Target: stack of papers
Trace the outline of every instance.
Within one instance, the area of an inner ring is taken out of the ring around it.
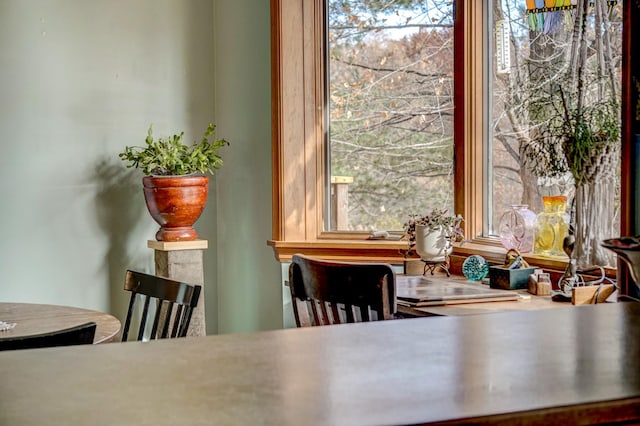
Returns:
[[[506,290],[500,290],[492,289],[478,282],[463,281],[441,278],[431,278],[424,276],[406,276],[398,275],[396,282],[397,303],[402,305],[409,306],[432,306],[452,304],[518,300],[518,293]]]

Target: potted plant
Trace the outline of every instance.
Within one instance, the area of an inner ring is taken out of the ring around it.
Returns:
[[[455,215],[449,214],[447,209],[434,209],[429,215],[411,215],[409,220],[404,226],[405,235],[408,241],[407,257],[417,253],[421,260],[429,264],[435,264],[442,267],[448,273],[448,258],[453,248],[453,242],[459,242],[463,240],[464,234],[461,225],[463,218],[460,214]]]
[[[183,142],[184,132],[170,137],[154,139],[151,124],[148,130],[144,147],[128,146],[118,156],[126,162],[128,168],[139,168],[144,172],[143,185],[146,204],[152,217],[161,226],[155,237],[159,241],[183,241],[196,240],[198,236],[193,226],[205,207],[208,191],[209,177],[205,174],[212,174],[224,163],[218,151],[229,143],[223,139],[215,139],[215,125],[209,124],[200,143],[193,142],[190,146]]]

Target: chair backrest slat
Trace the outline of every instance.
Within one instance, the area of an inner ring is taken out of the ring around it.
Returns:
[[[370,307],[362,305],[364,306],[360,306],[360,312],[362,319],[363,322],[367,322],[371,321],[370,312],[369,313],[369,308]]]
[[[151,334],[152,338],[155,338],[155,336],[158,336],[158,331],[160,324],[163,312],[163,301],[158,299],[159,300],[156,300],[155,308],[155,312],[152,325]]]
[[[128,332],[130,328],[131,322],[133,315],[133,310],[134,310],[136,294],[132,293],[130,297],[130,299],[125,322],[122,333],[122,341],[126,341],[128,337]]]
[[[135,313],[136,296],[140,295],[144,301],[136,340],[144,340],[147,327],[147,318],[153,313],[150,335],[149,339],[186,336],[191,318],[191,312],[197,305],[200,294],[201,286],[189,284],[167,278],[129,270],[126,274],[124,289],[132,293],[124,329],[122,335],[125,342],[133,322],[132,318]],[[150,303],[151,299],[155,300],[155,310],[151,312]],[[184,314],[188,311],[189,315]]]
[[[333,320],[333,323],[342,323],[342,321],[340,315],[339,309],[337,304],[331,304],[331,312]]]
[[[332,322],[331,321],[328,310],[327,309],[327,305],[328,304],[323,301],[319,300],[318,303],[320,307],[321,323],[324,324],[329,324]]]
[[[142,295],[142,299],[144,300],[143,305],[143,310],[141,318],[137,340],[143,340],[144,331],[146,327],[146,324],[148,316],[149,307],[151,299],[148,295]],[[135,293],[132,297],[135,297],[137,293]]]
[[[307,256],[295,254],[289,269],[289,283],[295,320],[298,327],[316,325],[338,324],[345,322],[370,321],[374,319],[381,320],[393,319],[396,311],[395,288],[395,274],[390,264],[328,261]]]
[[[173,322],[173,325],[170,336],[171,337],[173,338],[177,336],[180,323],[182,323],[184,320],[183,305],[178,305],[175,314],[175,318]],[[189,309],[188,306],[187,309]]]

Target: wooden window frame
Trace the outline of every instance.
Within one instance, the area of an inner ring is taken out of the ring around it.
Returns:
[[[325,106],[324,89],[324,9],[322,0],[271,0],[272,40],[272,128],[273,206],[273,233],[269,245],[273,247],[278,261],[288,261],[295,252],[318,255],[326,258],[402,262],[403,258],[400,252],[407,244],[402,241],[368,241],[368,233],[348,232],[329,232],[323,230],[324,181],[324,125],[323,110]],[[456,114],[454,123],[455,165],[454,185],[456,211],[464,215],[466,237],[471,240],[482,232],[482,125],[478,117],[482,117],[482,1],[457,4],[456,11],[454,73],[464,76],[455,80],[455,105],[462,105],[463,114]]]
[[[323,23],[324,17],[323,0],[271,0],[272,112],[272,200],[273,216],[272,239],[268,241],[278,261],[289,261],[295,252],[337,260],[379,261],[401,264],[404,259],[400,251],[406,247],[405,241],[367,241],[368,234],[355,232],[328,232],[323,230],[324,182],[324,153],[323,144],[325,96],[324,91]],[[466,243],[454,249],[454,257],[464,258],[470,254],[481,254],[491,262],[502,263],[505,251],[496,239],[482,238],[483,222],[483,46],[485,35],[483,29],[483,0],[457,0],[455,7],[454,50],[454,100],[456,111],[454,119],[454,200],[456,213],[463,213]],[[623,155],[623,206],[622,235],[629,231],[630,193],[630,165]],[[531,263],[552,271],[564,271],[566,261],[528,257]],[[629,152],[629,142],[623,138],[623,152]]]

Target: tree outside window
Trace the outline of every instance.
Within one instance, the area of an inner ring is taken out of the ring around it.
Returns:
[[[329,152],[331,176],[349,177],[347,223],[346,230],[370,231],[375,229],[400,230],[411,214],[428,212],[435,208],[453,209],[453,2],[449,0],[360,0],[356,1],[328,0],[328,54]]]

